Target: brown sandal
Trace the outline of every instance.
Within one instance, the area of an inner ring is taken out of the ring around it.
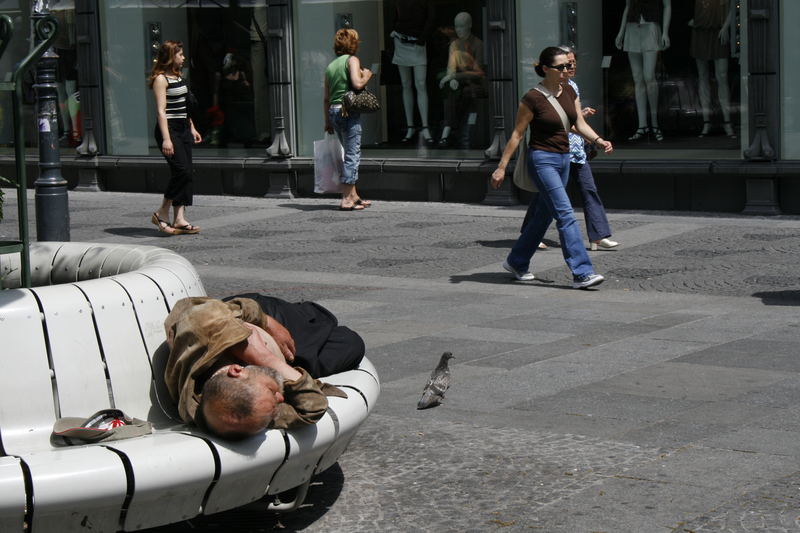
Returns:
[[[190,224],[186,224],[179,226],[172,226],[176,233],[177,234],[196,234],[200,232],[200,227]]]
[[[173,226],[167,221],[162,219],[158,216],[157,212],[153,212],[151,219],[151,222],[158,227],[158,230],[163,233],[170,235],[174,235],[175,233]],[[173,231],[168,231],[168,229],[171,230]]]

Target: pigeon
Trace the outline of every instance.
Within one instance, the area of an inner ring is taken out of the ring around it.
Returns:
[[[444,395],[450,384],[450,372],[448,366],[448,361],[454,357],[451,352],[445,352],[442,355],[436,367],[431,374],[430,378],[425,386],[421,397],[417,405],[417,409],[424,409],[437,406],[444,400]]]

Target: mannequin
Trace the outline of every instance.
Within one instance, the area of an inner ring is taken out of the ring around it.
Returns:
[[[427,51],[426,42],[432,31],[434,20],[432,7],[428,0],[397,0],[394,28],[390,35],[394,41],[394,55],[392,61],[398,67],[401,81],[404,107],[407,128],[405,136],[400,142],[409,144],[414,136],[414,89],[416,89],[416,99],[422,127],[420,133],[425,142],[430,145],[435,144],[429,129],[428,116],[429,104],[426,84],[427,68]]]
[[[730,104],[730,90],[728,82],[729,30],[733,12],[729,0],[695,0],[694,18],[688,22],[692,29],[690,55],[695,58],[698,71],[698,86],[704,124],[699,137],[706,137],[711,129],[711,98],[709,62],[713,62],[717,87],[717,91],[724,122],[723,126],[727,136],[732,139],[736,138],[731,121]]]
[[[655,71],[658,52],[666,49],[670,46],[669,31],[671,16],[671,0],[626,0],[626,6],[623,14],[619,31],[615,41],[617,48],[627,51],[634,83],[636,104],[638,117],[638,129],[628,140],[638,140],[650,134],[658,141],[663,140],[663,134],[658,125],[658,84],[655,78]],[[648,105],[650,123],[648,128]]]
[[[449,47],[447,71],[438,84],[440,88],[448,88],[445,107],[445,118],[439,146],[446,147],[449,143],[449,137],[454,122],[461,122],[460,130],[461,148],[468,148],[470,123],[475,121],[469,117],[474,111],[474,99],[485,95],[486,90],[484,86],[485,74],[482,67],[483,61],[483,42],[471,33],[472,23],[472,16],[466,12],[459,12],[454,19],[454,27],[456,39],[451,42]]]

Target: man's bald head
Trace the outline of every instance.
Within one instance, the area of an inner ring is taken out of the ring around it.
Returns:
[[[201,415],[208,430],[224,438],[242,438],[256,434],[266,429],[274,417],[277,406],[284,401],[283,393],[283,380],[280,374],[271,368],[233,364],[221,368],[204,383],[200,407]]]

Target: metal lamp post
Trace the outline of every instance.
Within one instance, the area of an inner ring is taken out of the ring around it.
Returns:
[[[70,241],[67,181],[61,175],[58,128],[58,94],[56,82],[58,56],[51,46],[37,63],[35,91],[37,96],[37,127],[39,134],[39,175],[34,184],[35,194],[37,241]],[[38,21],[49,16],[48,0],[35,0],[32,5],[32,20],[34,28],[40,28]],[[37,31],[34,36],[37,44],[46,38]],[[57,25],[41,25],[45,29],[50,28],[53,32],[57,31]]]

